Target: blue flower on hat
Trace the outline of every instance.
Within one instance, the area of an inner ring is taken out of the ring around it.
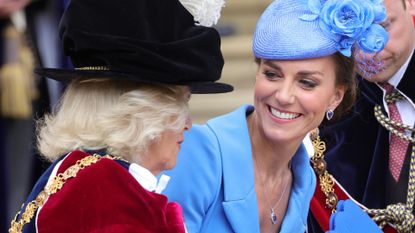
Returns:
[[[385,46],[387,42],[384,38],[388,38],[388,37],[387,33],[383,27],[377,24],[373,24],[360,38],[359,42],[358,40],[358,45],[360,49],[367,53],[370,53],[374,51],[378,51],[382,50]]]
[[[388,35],[385,29],[378,24],[386,19],[386,11],[382,0],[328,0],[322,4],[320,0],[308,0],[308,7],[312,14],[303,14],[300,19],[307,21],[319,20],[319,26],[323,33],[337,43],[336,49],[344,55],[350,57],[352,53],[352,48],[355,43],[364,51],[370,53],[375,53],[381,51],[384,47],[388,40]]]

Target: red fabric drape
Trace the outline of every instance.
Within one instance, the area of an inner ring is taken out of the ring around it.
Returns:
[[[313,215],[323,231],[325,231],[325,232],[329,230],[329,225],[331,213],[331,209],[327,208],[325,204],[326,197],[324,193],[321,191],[320,187],[320,183],[318,179],[317,180],[317,184],[315,192],[313,198],[312,197],[310,208]],[[333,186],[335,194],[336,194],[339,200],[344,200],[351,199],[349,195],[342,190],[338,185],[336,182],[334,186]],[[386,225],[383,230],[386,233],[397,233],[397,231],[389,225]]]
[[[181,207],[176,203],[169,203],[166,196],[145,190],[129,173],[126,169],[116,162],[107,158],[103,158],[97,162],[79,171],[76,177],[69,179],[57,193],[50,196],[46,203],[39,212],[37,222],[39,233],[60,232],[74,233],[85,232],[129,232],[152,233],[160,232],[171,233],[185,233]],[[63,162],[58,172],[62,172],[77,161],[88,155],[82,152],[72,152],[70,156]]]

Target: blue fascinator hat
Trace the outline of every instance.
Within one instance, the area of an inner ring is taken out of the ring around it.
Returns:
[[[388,35],[385,29],[379,24],[386,19],[386,11],[382,0],[275,0],[268,7],[261,16],[257,24],[253,41],[253,51],[256,57],[261,58],[275,60],[289,60],[313,58],[327,56],[339,52],[348,57],[352,55],[353,49],[358,49],[365,53],[376,53],[382,50],[388,41]]]

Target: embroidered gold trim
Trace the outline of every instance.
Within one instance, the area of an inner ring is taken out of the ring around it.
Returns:
[[[79,70],[94,71],[109,71],[110,69],[108,67],[104,66],[90,66],[86,67],[81,67],[75,68],[75,70]]]
[[[34,200],[28,203],[23,213],[20,215],[21,210],[17,213],[11,223],[11,226],[8,233],[21,233],[25,224],[29,223],[34,216],[38,208],[44,205],[44,204],[49,197],[61,189],[68,179],[76,177],[79,171],[97,162],[102,158],[117,159],[108,155],[102,156],[95,154],[94,155],[88,156],[78,161],[73,165],[63,172],[54,177],[53,181],[46,186],[37,196]]]

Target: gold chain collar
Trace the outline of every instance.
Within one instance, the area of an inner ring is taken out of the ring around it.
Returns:
[[[311,132],[310,136],[314,149],[314,154],[311,159],[313,166],[314,170],[318,176],[320,188],[326,197],[326,203],[327,208],[331,209],[334,214],[336,211],[336,206],[338,202],[338,198],[334,191],[333,187],[335,183],[332,175],[328,173],[327,169],[327,165],[324,158],[324,153],[326,150],[326,146],[325,142],[321,140],[319,135],[319,131],[317,128]]]
[[[23,230],[24,225],[25,225],[31,221],[39,207],[43,206],[46,201],[49,197],[57,192],[61,189],[68,179],[76,177],[79,171],[97,162],[102,158],[106,158],[114,160],[119,158],[114,157],[107,155],[103,156],[95,154],[83,158],[83,159],[78,160],[75,164],[71,166],[62,173],[58,174],[37,196],[34,200],[28,203],[23,213],[19,211],[11,222],[11,226],[8,233],[21,233]]]
[[[377,221],[382,229],[387,223],[392,223],[399,233],[411,233],[415,228],[415,220],[412,211],[414,205],[415,189],[415,144],[412,148],[410,167],[410,172],[408,186],[407,202],[404,204],[400,203],[388,205],[385,209],[370,209],[366,212],[374,217],[372,218],[376,223]],[[321,140],[318,134],[318,128],[317,130],[312,131],[310,137],[312,141],[315,152],[311,160],[314,169],[318,176],[320,188],[326,197],[326,204],[327,208],[331,209],[333,213],[336,212],[336,206],[338,201],[338,197],[334,192],[334,180],[331,174],[329,174],[327,170],[327,165],[324,159],[324,153],[326,150],[326,146],[325,142]]]

